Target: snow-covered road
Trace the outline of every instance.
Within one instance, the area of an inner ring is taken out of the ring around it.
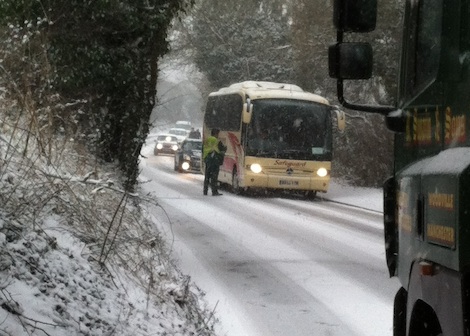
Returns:
[[[382,224],[382,216],[379,212],[355,208],[318,198],[314,201],[273,197],[258,198],[234,195],[226,191],[222,197],[202,196],[202,174],[178,174],[173,169],[173,156],[150,156],[142,162],[141,180],[149,180],[143,187],[157,196],[160,207],[150,209],[162,231],[166,233],[173,243],[173,249],[183,272],[190,275],[195,283],[207,293],[207,302],[220,320],[219,335],[238,336],[277,336],[334,335],[381,336],[392,335],[393,297],[399,286],[396,279],[389,279],[385,261]]]

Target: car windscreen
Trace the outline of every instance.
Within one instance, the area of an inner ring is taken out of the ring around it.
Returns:
[[[181,128],[187,130],[191,130],[192,126],[189,124],[176,124],[176,127]]]
[[[202,142],[194,141],[188,141],[183,145],[183,149],[186,150],[202,150]]]
[[[157,141],[162,142],[177,142],[177,138],[175,136],[161,135],[157,137]]]
[[[169,131],[170,134],[179,135],[185,135],[188,133],[184,130],[177,130],[173,129]]]

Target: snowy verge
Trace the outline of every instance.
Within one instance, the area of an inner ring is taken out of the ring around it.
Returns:
[[[20,121],[2,117],[0,124],[2,134],[0,145],[0,335],[124,335],[214,335],[213,326],[216,322],[212,312],[205,309],[204,294],[174,264],[164,240],[141,206],[141,202],[157,202],[145,196],[127,193],[120,187],[120,178],[113,165],[96,164],[96,159],[85,154],[81,146],[79,155],[74,144],[60,138],[50,143],[47,154],[39,151],[35,138],[26,136],[20,129],[28,129],[27,124],[16,127]]]

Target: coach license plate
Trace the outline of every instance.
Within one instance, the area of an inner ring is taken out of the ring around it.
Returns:
[[[299,181],[293,180],[279,180],[279,185],[282,186],[297,186],[299,185]]]

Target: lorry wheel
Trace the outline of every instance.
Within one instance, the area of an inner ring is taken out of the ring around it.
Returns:
[[[406,336],[406,319],[407,301],[408,295],[406,290],[402,286],[396,294],[394,299],[393,322],[393,336]]]

